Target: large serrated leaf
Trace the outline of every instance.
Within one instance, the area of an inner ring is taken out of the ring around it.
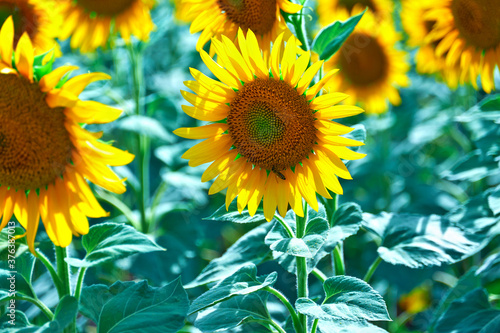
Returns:
[[[382,213],[376,216],[369,214],[364,214],[364,226],[383,240],[377,252],[383,260],[391,264],[399,264],[414,268],[420,268],[426,266],[439,266],[443,264],[450,264],[461,260],[479,251],[484,245],[471,233],[450,222],[448,218],[435,215],[426,216],[406,214]]]
[[[126,257],[138,253],[146,253],[154,251],[161,251],[165,250],[145,235],[128,225],[115,223],[101,223],[91,227],[87,235],[82,236],[82,244],[87,253],[83,260],[72,258],[65,259],[69,264],[76,267],[92,267],[104,263],[108,261]]]
[[[218,283],[208,291],[203,294],[193,301],[188,312],[191,314],[215,305],[232,297],[236,296],[249,294],[263,289],[268,286],[273,286],[277,278],[277,273],[275,272],[265,276],[259,277],[256,276],[257,268],[254,264],[250,264],[241,268],[231,276]]]
[[[391,321],[385,303],[381,295],[365,282],[354,277],[346,276],[336,276],[328,279],[324,282],[325,298],[324,302],[320,306],[310,299],[304,298],[299,298],[296,303],[296,307],[299,312],[318,319],[329,320],[363,321]]]
[[[136,282],[117,282],[109,287],[98,285],[84,288],[82,292],[80,311],[97,323],[97,333],[160,333],[177,332],[184,324],[189,305],[187,294],[181,284],[180,278],[160,288],[150,287],[146,281]]]
[[[266,237],[266,244],[274,247],[273,256],[279,263],[285,269],[292,274],[296,274],[296,263],[295,256],[302,256],[307,258],[308,272],[312,271],[317,262],[313,260],[325,242],[329,228],[325,209],[323,205],[319,203],[319,208],[317,212],[308,207],[308,221],[306,225],[306,231],[301,243],[302,251],[299,252],[300,248],[294,247],[292,240],[280,224],[276,223],[272,231]],[[295,233],[295,221],[296,217],[293,211],[289,211],[284,220],[291,228]]]
[[[301,257],[312,258],[318,251],[324,243],[329,229],[328,223],[325,217],[321,217],[317,216],[307,221],[305,234],[303,238],[290,237],[282,225],[278,222],[276,222],[273,228],[266,237],[265,242],[270,246],[271,250],[288,255]],[[287,218],[284,222],[289,224],[294,233],[296,232],[296,227],[294,219]]]
[[[265,321],[269,320],[269,314],[266,305],[268,293],[264,291],[260,291],[246,295],[234,297],[202,312],[198,316],[195,322],[195,327],[204,332],[229,332],[233,329],[241,325],[255,321]]]

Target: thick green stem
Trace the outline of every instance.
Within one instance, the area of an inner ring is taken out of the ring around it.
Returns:
[[[289,312],[291,316],[293,325],[297,333],[298,332],[302,332],[302,327],[297,314],[294,308],[285,296],[279,291],[273,288],[273,287],[268,286],[263,290],[265,290],[277,297],[285,306]]]
[[[63,284],[57,273],[57,272],[52,264],[49,260],[42,252],[37,249],[35,250],[37,259],[39,259],[42,263],[47,269],[56,287],[59,297],[62,298],[63,289],[62,288]]]
[[[379,265],[382,261],[383,260],[379,257],[377,257],[375,261],[372,264],[366,274],[364,278],[364,281],[368,283]]]
[[[305,257],[296,257],[297,275],[297,286],[298,298],[304,297],[308,297],[308,280],[307,263]],[[301,238],[305,236],[306,225],[307,221],[307,203],[304,206],[304,217],[296,216],[296,232],[297,238]],[[299,313],[299,320],[303,329],[303,332],[307,332],[307,316]]]
[[[68,256],[66,248],[58,247],[60,246],[55,246],[56,258],[57,269],[58,275],[62,283],[62,294],[59,295],[60,299],[67,295],[71,295],[71,287],[70,272],[69,267],[65,260]],[[72,322],[64,331],[64,333],[76,333],[76,318],[74,318]]]
[[[311,333],[316,333],[319,320],[320,319],[315,319],[313,322],[311,330]]]
[[[141,184],[141,189],[139,197],[138,204],[141,216],[141,231],[147,234],[149,227],[146,211],[150,193],[149,169],[150,153],[150,145],[149,138],[142,134],[138,133],[137,136],[137,151],[136,153],[138,165],[139,180]],[[144,104],[144,97],[145,93],[144,84],[144,74],[142,53],[140,49],[136,52],[136,51],[131,43],[128,47],[132,68],[134,100],[135,102],[135,115],[145,115]]]
[[[81,293],[81,291],[83,286],[83,282],[87,267],[83,267],[81,268],[80,268],[76,286],[75,291],[74,297],[79,301]]]
[[[335,275],[345,275],[345,267],[343,251],[343,243],[341,242],[334,248],[333,253],[333,259],[334,271]]]
[[[149,172],[150,150],[150,145],[149,138],[143,135],[139,135],[139,155],[138,153],[139,172],[141,184],[140,206],[141,216],[141,228],[143,233],[148,233],[149,229],[149,222],[147,218],[147,208],[149,199],[150,191]]]
[[[50,309],[43,303],[38,299],[26,296],[17,296],[12,299],[24,301],[27,301],[37,306],[45,315],[50,321],[52,321],[54,317],[54,315]]]
[[[57,272],[62,284],[62,294],[58,296],[61,298],[66,295],[70,295],[71,293],[70,278],[70,274],[69,267],[65,260],[67,257],[67,249],[55,245]]]

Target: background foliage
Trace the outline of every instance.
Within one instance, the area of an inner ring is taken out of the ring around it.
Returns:
[[[54,321],[48,323],[40,309],[27,302],[18,302],[18,327],[7,330],[6,316],[0,317],[0,330],[7,332],[58,332],[79,309],[77,324],[82,332],[264,332],[273,328],[255,324],[271,317],[288,331],[292,328],[287,308],[266,291],[271,287],[282,292],[299,311],[319,320],[320,332],[379,332],[494,332],[500,330],[500,256],[499,252],[500,214],[500,95],[486,95],[466,86],[453,91],[434,78],[410,72],[411,86],[401,90],[403,104],[380,116],[361,115],[349,120],[359,128],[354,134],[367,143],[359,150],[368,156],[349,165],[354,181],[342,181],[345,192],[334,215],[329,214],[330,203],[325,202],[318,213],[310,210],[307,235],[299,242],[289,237],[279,222],[267,223],[259,213],[253,217],[225,212],[223,194],[207,196],[208,184],[199,182],[204,166],[192,168],[179,156],[194,144],[170,134],[178,127],[198,125],[181,111],[183,82],[190,79],[189,66],[209,73],[195,50],[197,37],[189,34],[189,27],[173,18],[173,4],[162,0],[152,13],[156,28],[150,43],[134,46],[144,48],[144,93],[148,115],[134,116],[131,65],[126,48],[118,38],[108,48],[86,56],[72,51],[66,43],[62,44],[63,57],[56,61],[56,66],[70,63],[80,66],[78,73],[101,71],[112,75],[112,80],[103,84],[92,84],[83,97],[123,108],[125,115],[118,122],[94,128],[105,131],[105,140],[114,140],[117,147],[136,151],[134,135],[139,133],[150,138],[149,176],[151,187],[146,195],[149,208],[146,235],[134,230],[141,229],[138,196],[144,195],[137,178],[138,162],[116,169],[127,181],[129,192],[119,197],[96,188],[100,200],[111,214],[110,218],[94,221],[90,234],[74,241],[70,249],[72,270],[86,269],[79,307],[74,298],[68,297],[60,302],[46,270],[19,241],[17,285],[19,295],[38,298],[50,308],[56,308]],[[316,265],[328,278],[324,285],[314,275],[310,279],[310,299],[296,299],[294,255],[306,257],[309,271]],[[347,277],[333,276],[330,254],[341,241]],[[53,261],[52,243],[42,236],[37,246]],[[6,297],[6,270],[0,268],[0,301]],[[286,219],[294,229],[295,218],[291,212]],[[5,247],[0,245],[1,256],[6,256]]]

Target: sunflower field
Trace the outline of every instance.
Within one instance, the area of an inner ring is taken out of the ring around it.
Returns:
[[[208,332],[277,333],[500,333],[500,92],[500,0],[0,0],[0,333],[203,333]]]

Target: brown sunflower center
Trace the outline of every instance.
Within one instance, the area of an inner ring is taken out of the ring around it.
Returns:
[[[66,166],[70,161],[72,146],[69,135],[64,125],[65,117],[63,113],[63,108],[50,108],[45,101],[45,96],[40,90],[37,83],[33,84],[24,78],[13,75],[0,75],[0,185],[22,190],[38,189],[51,183],[64,172]]]
[[[500,45],[500,1],[496,0],[453,0],[451,4],[451,8],[456,26],[460,33],[470,44],[482,49],[486,49]]]
[[[97,15],[108,16],[114,16],[119,14],[130,8],[136,0],[77,0],[78,5],[84,8],[86,11],[96,13]]]
[[[219,7],[231,21],[244,29],[250,29],[257,35],[262,35],[271,31],[276,21],[276,0],[216,0]]]
[[[316,129],[314,125],[315,119],[305,96],[299,95],[297,91],[284,81],[272,79],[258,79],[244,85],[230,105],[230,112],[227,119],[229,133],[238,152],[250,162],[259,167],[274,171],[281,171],[296,165],[309,155],[316,141]]]
[[[373,0],[340,0],[339,3],[341,6],[346,8],[351,12],[355,5],[359,4],[360,5],[363,7],[367,7],[373,11],[376,11],[376,9],[372,1]]]
[[[14,46],[16,46],[18,41],[24,32],[28,33],[28,34],[32,40],[34,39],[38,30],[39,22],[39,18],[33,6],[27,1],[0,0],[0,28],[6,20],[11,16],[12,16],[14,23]]]
[[[387,58],[379,42],[374,38],[362,33],[353,33],[347,40],[342,47],[340,57],[340,67],[347,79],[355,85],[360,86],[367,86],[376,83],[385,77],[388,70],[388,63]]]

